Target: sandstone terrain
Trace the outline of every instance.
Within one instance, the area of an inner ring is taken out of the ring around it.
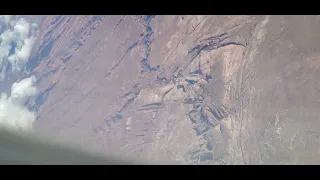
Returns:
[[[80,144],[87,148],[97,148],[103,151],[121,151],[127,155],[155,161],[166,159],[183,164],[320,164],[320,78],[320,40],[320,18],[315,16],[102,16],[46,16],[42,21],[40,27],[40,37],[27,68],[38,79],[37,86],[41,93],[28,105],[37,112],[38,116],[34,126],[34,131],[52,137],[66,141]]]

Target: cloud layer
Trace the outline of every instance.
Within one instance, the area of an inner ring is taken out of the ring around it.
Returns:
[[[3,126],[18,130],[29,130],[32,128],[32,124],[36,118],[36,114],[33,112],[31,112],[24,106],[27,101],[29,97],[36,96],[37,92],[35,85],[36,78],[34,76],[24,79],[19,82],[14,83],[11,88],[11,94],[8,98],[8,95],[4,93],[1,94],[0,101],[0,125]]]
[[[37,24],[31,23],[32,17],[26,16],[22,16],[0,15],[0,85],[6,76],[10,77],[12,75],[23,70],[29,59],[34,45],[38,36],[39,32]],[[30,130],[36,117],[35,112],[31,112],[25,106],[29,98],[37,94],[37,90],[35,86],[36,78],[33,76],[12,84],[10,94],[2,93],[0,95],[0,126],[5,126],[17,130]]]
[[[12,72],[20,72],[24,67],[28,61],[31,54],[32,49],[35,43],[39,33],[38,26],[34,23],[30,23],[27,19],[22,16],[1,15],[0,18],[0,78],[0,82],[6,77],[6,73],[10,62]]]

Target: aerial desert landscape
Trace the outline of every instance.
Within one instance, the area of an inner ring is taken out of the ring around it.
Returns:
[[[233,164],[237,165],[260,164],[320,164],[320,16],[286,16],[264,15],[258,16],[240,15],[236,16],[192,15],[167,16],[163,15],[124,16],[98,15],[51,15],[47,16],[0,16],[0,43],[0,93],[3,93],[0,100],[0,124],[8,125],[22,131],[26,130],[55,139],[76,144],[84,148],[95,149],[105,152],[120,152],[128,156],[157,162],[165,159],[180,164]]]

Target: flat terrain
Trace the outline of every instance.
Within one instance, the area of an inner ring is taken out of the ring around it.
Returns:
[[[39,114],[34,128],[36,132],[104,151],[115,151],[156,161],[166,159],[183,164],[320,164],[320,115],[318,111],[320,107],[320,56],[320,18],[316,16],[47,16],[43,21],[41,27],[41,38],[38,43],[39,48],[28,67],[39,78],[38,86],[42,93],[36,99]]]

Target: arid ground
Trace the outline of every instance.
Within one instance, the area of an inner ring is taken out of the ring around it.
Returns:
[[[39,112],[34,127],[34,131],[58,139],[79,144],[87,148],[96,148],[106,152],[113,151],[121,152],[127,155],[157,161],[166,159],[183,164],[320,164],[320,17],[316,16],[47,16],[41,21],[39,38],[27,68],[38,78],[37,87],[41,92],[30,105]]]

